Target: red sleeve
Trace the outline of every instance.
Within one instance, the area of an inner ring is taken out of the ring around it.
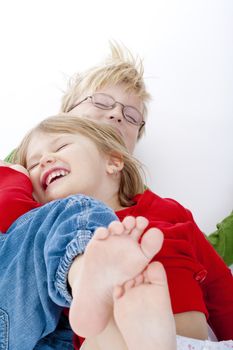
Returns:
[[[32,185],[30,179],[26,175],[8,167],[1,166],[0,169],[0,230],[2,233],[6,232],[13,222],[20,216],[32,209],[40,206],[40,204],[35,201],[32,196]]]
[[[167,276],[172,307],[174,314],[192,311],[198,311],[204,313],[208,319],[209,316],[204,297],[203,292],[198,279],[201,274],[206,274],[205,268],[196,258],[191,239],[192,239],[192,224],[189,222],[183,222],[171,224],[172,223],[157,222],[154,226],[158,227],[164,234],[164,242],[161,251],[155,256],[153,260],[158,260],[163,264],[166,271]]]
[[[205,313],[208,318],[209,323],[219,340],[226,340],[233,339],[233,278],[230,271],[206,239],[204,235],[196,225],[190,212],[175,201],[170,199],[164,199],[147,190],[143,194],[135,196],[135,205],[125,210],[116,212],[121,221],[126,215],[141,216],[145,216],[150,222],[149,227],[156,227],[162,230],[164,234],[164,241],[162,249],[153,259],[160,261],[164,265],[167,275],[172,307],[174,313],[179,313],[187,311],[199,311]]]
[[[233,339],[233,277],[231,272],[222,259],[209,243],[204,235],[200,230],[193,220],[191,213],[188,212],[193,223],[194,237],[193,243],[196,252],[197,258],[207,271],[207,275],[201,284],[203,290],[205,301],[209,314],[209,323],[215,334],[219,340],[228,340]]]
[[[118,217],[122,220],[126,215],[141,216],[145,216],[149,221],[149,227],[158,227],[164,234],[164,242],[161,250],[154,258],[162,263],[166,271],[172,307],[174,313],[180,313],[192,311],[199,311],[203,313],[208,317],[208,312],[205,303],[201,287],[195,276],[205,269],[197,260],[190,237],[192,236],[192,224],[188,219],[185,209],[176,202],[169,199],[164,199],[147,190],[145,193],[136,197],[136,205],[131,207],[117,213]]]
[[[226,340],[233,339],[233,277],[230,271],[207,240],[194,221],[190,212],[174,200],[161,198],[149,191],[147,191],[137,198],[137,205],[130,208],[124,213],[127,215],[132,215],[136,216],[141,215],[147,217],[150,222],[149,227],[158,227],[164,232],[164,243],[160,252],[156,255],[154,259],[160,261],[164,266],[167,274],[172,307],[174,313],[179,313],[187,311],[199,311],[204,313],[208,319],[208,322],[219,340]],[[120,211],[118,214],[121,220],[123,219]]]

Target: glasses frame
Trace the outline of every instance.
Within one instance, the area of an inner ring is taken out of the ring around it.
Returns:
[[[141,127],[138,129],[140,130],[145,125],[145,121],[143,120],[139,123],[135,123],[128,120],[124,113],[124,109],[127,107],[130,107],[134,109],[140,114],[141,114],[137,109],[131,106],[125,105],[120,102],[116,101],[113,97],[107,94],[101,93],[95,93],[95,94],[85,97],[84,99],[80,101],[76,104],[72,105],[67,111],[68,114],[72,109],[73,109],[80,105],[81,104],[85,101],[89,99],[91,99],[91,103],[96,107],[100,109],[106,110],[110,110],[114,108],[116,104],[120,104],[122,107],[122,114],[125,120],[129,123],[133,125]],[[114,102],[109,108],[102,108],[94,103],[92,101],[93,96],[97,94],[99,94],[104,95],[111,98]],[[143,119],[143,116],[142,117]]]

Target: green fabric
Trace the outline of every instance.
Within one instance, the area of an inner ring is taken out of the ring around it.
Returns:
[[[223,259],[228,266],[232,264],[233,264],[233,211],[229,216],[225,218],[222,222],[217,224],[217,230],[211,234],[207,236],[207,239]]]
[[[9,155],[8,153],[8,156],[3,160],[9,163],[12,163],[13,162],[13,158],[15,151],[14,149]]]

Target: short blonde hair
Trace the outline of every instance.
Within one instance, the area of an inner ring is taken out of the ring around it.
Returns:
[[[147,114],[147,103],[150,98],[150,94],[147,92],[143,76],[144,70],[141,58],[134,58],[132,54],[125,46],[110,42],[111,55],[101,64],[91,68],[84,72],[75,74],[70,80],[67,92],[63,96],[61,108],[61,112],[67,112],[74,106],[87,90],[94,92],[109,85],[124,84],[126,92],[134,92],[141,100],[143,104],[143,116],[145,121]],[[144,131],[144,125],[139,131],[138,139],[140,138]]]
[[[144,191],[144,183],[141,175],[143,171],[141,164],[128,152],[124,143],[120,136],[115,131],[111,126],[94,122],[79,116],[69,115],[63,113],[46,119],[41,122],[26,135],[17,149],[14,156],[14,162],[27,167],[27,163],[26,161],[28,148],[31,138],[36,132],[53,133],[65,133],[74,134],[78,133],[88,138],[93,141],[100,152],[107,155],[114,155],[122,159],[124,166],[121,171],[121,175],[119,189],[119,201],[122,206],[130,206],[134,204],[133,199],[135,195]]]

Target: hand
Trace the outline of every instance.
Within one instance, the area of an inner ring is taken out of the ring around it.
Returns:
[[[0,160],[0,167],[3,166],[11,168],[24,174],[29,177],[29,174],[26,168],[25,169],[22,165],[18,164],[13,164]]]

